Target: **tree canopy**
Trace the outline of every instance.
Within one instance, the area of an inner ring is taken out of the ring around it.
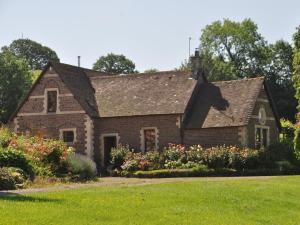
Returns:
[[[258,32],[257,25],[249,19],[246,19],[241,22],[236,22],[225,19],[223,22],[219,21],[214,22],[203,29],[200,41],[201,51],[204,57],[205,61],[211,76],[210,80],[231,79],[250,77],[254,77],[263,74],[264,66],[268,60],[268,51],[267,44],[263,37]]]
[[[26,61],[17,57],[10,52],[6,51],[0,53],[0,120],[6,123],[10,116],[16,108],[22,98],[28,90],[31,84],[31,74],[30,69]]]
[[[123,55],[119,55],[111,53],[108,54],[104,56],[102,56],[94,63],[93,68],[93,69],[98,71],[116,74],[124,74],[135,73],[135,65],[131,60],[127,58]]]
[[[9,46],[4,46],[1,51],[9,51],[19,58],[24,58],[27,62],[32,70],[42,70],[43,68],[50,60],[58,62],[60,60],[59,59],[55,51],[32,40],[28,39],[17,39],[12,42]]]
[[[279,117],[283,117],[295,122],[295,116],[297,112],[297,102],[295,98],[295,90],[293,86],[292,76],[293,68],[292,64],[293,54],[293,48],[289,43],[282,40],[280,40],[273,44],[269,45],[270,56],[270,61],[266,66],[264,74],[266,77],[267,83],[270,89],[272,96],[275,101],[276,106],[279,114]]]
[[[203,68],[209,81],[249,78],[260,76],[265,76],[269,86],[280,116],[295,121],[296,103],[294,96],[295,93],[292,82],[292,55],[293,53],[292,46],[287,42],[280,40],[273,44],[268,44],[262,35],[258,31],[257,25],[251,19],[246,19],[241,22],[236,22],[225,19],[222,21],[217,21],[205,27],[200,38],[200,45],[201,57]]]

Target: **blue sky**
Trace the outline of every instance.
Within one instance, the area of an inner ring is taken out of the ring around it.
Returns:
[[[239,21],[245,18],[250,18],[258,24],[260,33],[271,43],[279,39],[290,41],[295,30],[300,23],[300,1],[296,0],[275,1],[269,0],[211,0],[207,1],[185,0],[97,0],[53,0],[47,1],[39,0],[0,0],[0,46],[11,44],[12,40],[22,37],[29,38],[48,46],[56,51],[62,62],[72,64],[77,64],[77,55],[81,55],[81,65],[90,69],[99,56],[112,52],[125,55],[134,61],[139,71],[151,68],[157,68],[161,70],[171,70],[179,66],[182,61],[188,57],[188,37],[192,37],[191,45],[192,49],[198,46],[202,28],[214,21],[226,18]]]

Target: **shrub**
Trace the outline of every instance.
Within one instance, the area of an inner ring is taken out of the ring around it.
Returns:
[[[266,168],[277,168],[277,165],[274,163],[277,161],[288,161],[293,164],[295,165],[299,164],[299,162],[294,151],[293,146],[289,145],[284,142],[280,142],[272,144],[268,147],[268,148],[263,151],[260,151],[260,156],[261,166],[265,167]]]
[[[33,169],[32,163],[26,156],[23,152],[9,148],[5,149],[0,149],[0,167],[16,167],[22,169],[26,174],[26,175],[30,176],[31,179],[33,179],[35,174],[34,171],[34,167]]]
[[[144,156],[144,157],[148,162],[149,163],[148,168],[150,170],[154,170],[163,168],[165,160],[164,156],[162,153],[161,155],[159,151],[148,151]]]
[[[11,171],[7,168],[3,167],[4,168],[0,168],[0,190],[12,190],[16,189],[16,185],[14,177]]]
[[[8,146],[10,141],[11,141],[13,135],[11,131],[6,127],[0,127],[0,147],[6,148]]]
[[[295,171],[296,169],[296,167],[288,161],[284,160],[283,161],[279,161],[275,162],[276,165],[278,170],[282,172],[288,172]]]
[[[298,122],[298,123],[295,130],[294,137],[294,150],[297,158],[300,159],[300,122]]]
[[[119,145],[115,148],[112,148],[111,153],[111,162],[115,169],[116,168],[120,168],[124,162],[125,161],[125,157],[129,151],[130,151],[128,146]]]
[[[19,188],[23,188],[25,184],[26,180],[26,177],[24,171],[18,168],[12,167],[4,167],[0,168],[0,190],[13,190]]]
[[[73,154],[68,157],[67,163],[69,167],[69,171],[70,171],[72,175],[75,175],[74,178],[80,180],[87,180],[95,178],[97,173],[96,166],[96,165],[93,160],[83,155],[77,154]]]
[[[135,171],[139,169],[139,164],[142,158],[142,154],[140,153],[128,152],[125,157],[124,162],[121,167],[122,170],[129,171]]]
[[[234,146],[221,146],[205,149],[198,145],[192,146],[188,148],[182,145],[173,144],[169,144],[169,146],[165,148],[163,152],[154,151],[150,151],[145,154],[139,153],[135,153],[132,151],[127,151],[126,155],[122,154],[123,164],[117,169],[121,169],[124,171],[130,171],[130,172],[139,170],[146,171],[144,170],[171,169],[184,169],[197,167],[199,165],[204,164],[211,168],[225,168],[238,170],[253,169],[259,167],[259,151],[247,148],[241,148]]]
[[[233,150],[231,149],[230,149],[225,146],[220,146],[216,147],[213,147],[205,150],[206,152],[204,159],[204,164],[208,165],[208,167],[213,168],[229,168],[230,162],[230,150]]]
[[[70,154],[74,152],[74,149],[65,145],[62,141],[47,139],[47,141],[40,137],[36,137],[14,136],[11,140],[8,148],[13,149],[24,152],[28,157],[35,165],[36,168],[38,168],[37,171],[43,171],[47,168],[50,170],[48,174],[53,174],[58,175],[62,173],[67,173],[66,162],[67,158]]]
[[[199,145],[193,145],[195,146],[191,146],[186,153],[187,161],[193,162],[196,163],[202,163],[204,158],[205,149],[201,148],[203,147]]]
[[[178,161],[185,162],[186,160],[186,150],[184,145],[176,144],[169,144],[169,146],[168,147],[164,149],[164,155],[166,160],[171,161]]]
[[[283,119],[280,119],[281,126],[282,128],[280,136],[280,142],[282,142],[292,144],[293,142],[295,129],[295,125],[290,121],[282,118]]]

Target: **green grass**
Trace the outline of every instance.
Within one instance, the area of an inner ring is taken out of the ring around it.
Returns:
[[[10,225],[33,224],[51,224],[55,225],[66,224],[74,225],[99,224],[107,225],[112,224],[148,224],[177,225],[192,224],[236,224],[240,225],[263,224],[300,224],[300,176],[290,176],[288,177],[281,177],[238,179],[231,178],[217,179],[211,178],[185,182],[158,184],[140,186],[98,187],[34,194],[30,194],[23,196],[10,196],[0,197],[0,224]]]

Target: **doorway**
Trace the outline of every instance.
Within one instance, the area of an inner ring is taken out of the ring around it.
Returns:
[[[104,159],[103,163],[104,167],[107,167],[110,163],[111,156],[110,158],[111,149],[116,147],[117,145],[117,136],[115,135],[112,135],[108,136],[104,136],[103,139],[103,147],[104,155]]]

